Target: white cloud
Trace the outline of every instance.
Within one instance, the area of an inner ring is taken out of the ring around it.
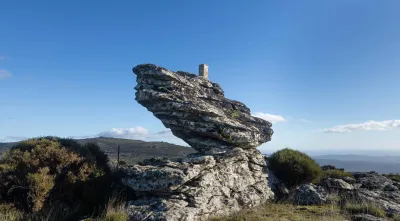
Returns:
[[[3,79],[7,78],[12,76],[12,75],[9,71],[2,69],[0,69],[0,80]]]
[[[139,126],[135,126],[137,127],[129,128],[112,128],[111,130],[99,133],[97,136],[110,137],[118,138],[131,139],[135,139],[149,141],[163,140],[174,139],[176,138],[172,133],[170,129],[166,129],[155,133],[150,133],[146,128]]]
[[[258,112],[253,113],[255,114],[251,114],[255,117],[257,117],[268,121],[272,123],[283,122],[287,120],[283,117],[284,116],[270,114],[266,113]]]
[[[384,131],[393,129],[398,128],[400,128],[400,120],[396,120],[376,121],[371,121],[373,120],[358,124],[356,124],[338,125],[331,128],[321,130],[323,131],[321,132],[330,133],[343,133],[357,131]]]
[[[142,139],[148,136],[149,134],[148,130],[146,128],[139,126],[131,128],[113,128],[109,131],[103,132],[99,134],[99,136],[110,137],[120,138],[135,139]]]

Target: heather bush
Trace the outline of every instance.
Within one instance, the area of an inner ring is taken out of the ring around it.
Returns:
[[[294,150],[286,148],[273,153],[269,158],[269,167],[281,181],[282,181],[289,187],[293,187],[305,183],[315,182],[319,180],[323,173],[320,167],[312,158],[305,154],[299,151]]]
[[[87,186],[96,186],[93,182],[102,178],[109,174],[110,170],[108,167],[108,158],[99,148],[96,144],[87,144],[82,146],[72,139],[63,139],[55,137],[43,137],[28,140],[21,142],[4,154],[0,162],[0,177],[2,181],[0,184],[0,203],[10,203],[20,210],[38,212],[53,203],[62,203],[63,205],[72,206],[81,203],[83,209],[85,206],[85,196],[96,190]]]

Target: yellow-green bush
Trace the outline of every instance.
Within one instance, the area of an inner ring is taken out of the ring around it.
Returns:
[[[288,187],[292,187],[296,186],[300,184],[314,182],[320,179],[323,172],[319,165],[310,157],[304,153],[294,150],[286,148],[273,153],[269,158],[269,167],[279,179],[285,183]]]
[[[395,174],[391,173],[392,174],[385,174],[383,175],[390,179],[396,182],[400,182],[400,173]]]
[[[99,147],[95,144],[89,144],[82,146],[72,139],[63,139],[55,137],[45,137],[41,138],[35,138],[21,142],[4,154],[0,162],[0,175],[2,182],[0,182],[0,203],[12,203],[17,208],[27,211],[32,211],[37,212],[53,202],[60,202],[73,205],[83,199],[82,192],[86,183],[98,178],[106,174],[111,170],[108,167],[108,159],[106,155],[100,151]]]
[[[331,169],[323,171],[324,175],[323,174],[324,178],[333,178],[340,179],[344,177],[353,177],[352,173],[344,171],[345,170],[334,169]]]

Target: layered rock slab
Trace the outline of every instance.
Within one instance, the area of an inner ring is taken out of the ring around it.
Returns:
[[[205,78],[189,73],[180,71],[174,72],[152,64],[142,64],[133,68],[133,72],[137,75],[136,100],[154,114],[157,118],[161,120],[165,127],[170,128],[173,134],[182,139],[197,151],[204,153],[222,153],[238,147],[245,149],[252,149],[270,140],[273,133],[270,122],[252,116],[248,107],[240,102],[228,99],[224,97],[224,92],[218,84],[212,82]]]
[[[128,209],[130,220],[158,220],[162,221],[189,220],[206,220],[209,216],[225,215],[241,209],[256,206],[275,196],[268,185],[268,173],[264,157],[257,149],[245,151],[239,147],[224,154],[212,155],[195,154],[178,160],[160,159],[147,160],[140,165],[129,166],[126,170],[127,177],[122,181],[140,195],[138,199],[129,203]]]
[[[137,65],[132,71],[137,75],[136,100],[154,114],[176,136],[182,139],[199,152],[183,158],[174,160],[164,159],[151,159],[125,169],[126,176],[122,181],[133,190],[139,196],[136,200],[129,202],[128,209],[130,220],[186,221],[197,220],[206,220],[209,216],[225,215],[241,209],[256,206],[274,197],[268,182],[268,174],[266,162],[264,156],[255,148],[265,142],[269,141],[273,133],[270,122],[252,116],[248,107],[238,101],[230,100],[224,97],[224,93],[220,86],[203,77],[180,71],[174,72],[152,64]]]

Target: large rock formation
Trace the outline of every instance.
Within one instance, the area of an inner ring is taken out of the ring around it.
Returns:
[[[184,72],[173,72],[161,67],[151,64],[137,65],[132,71],[137,75],[136,100],[150,111],[161,120],[165,127],[170,128],[173,134],[183,140],[199,152],[218,153],[239,147],[245,149],[254,148],[270,140],[273,133],[270,122],[251,116],[249,108],[240,102],[228,99],[224,97],[224,93],[219,85],[210,81],[205,78]]]
[[[133,220],[204,220],[209,216],[224,215],[245,208],[252,207],[264,202],[273,197],[273,193],[269,187],[267,180],[268,178],[264,159],[257,150],[245,151],[241,148],[237,148],[224,155],[194,155],[175,161],[164,159],[155,159],[144,162],[140,165],[135,165],[128,169],[128,175],[123,181],[141,195],[139,199],[129,203],[129,216]]]
[[[225,98],[224,93],[219,85],[211,82],[205,78],[183,72],[173,72],[155,65],[147,64],[136,66],[132,71],[137,75],[136,100],[159,118],[166,127],[171,129],[172,133],[185,141],[199,152],[177,160],[161,159],[152,159],[126,168],[126,176],[122,181],[139,195],[136,200],[129,202],[128,209],[130,220],[206,220],[209,216],[224,215],[245,208],[253,207],[274,197],[273,193],[268,182],[268,171],[264,156],[255,148],[261,144],[270,140],[272,135],[271,123],[261,119],[251,116],[250,111],[244,104]]]

